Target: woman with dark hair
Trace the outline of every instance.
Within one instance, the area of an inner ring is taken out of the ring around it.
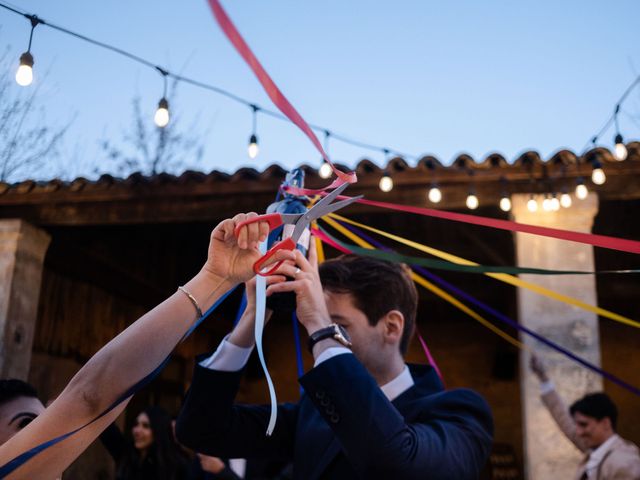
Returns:
[[[158,407],[148,407],[139,413],[131,430],[132,438],[127,440],[113,423],[100,437],[103,443],[116,462],[116,480],[186,480],[188,475],[188,460],[181,452],[173,437],[170,416],[162,409]]]

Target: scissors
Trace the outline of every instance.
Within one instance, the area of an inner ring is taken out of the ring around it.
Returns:
[[[252,223],[261,222],[268,222],[270,232],[281,225],[288,224],[294,225],[294,229],[291,236],[273,245],[269,251],[252,265],[255,273],[264,276],[272,275],[279,268],[283,261],[278,262],[275,266],[266,272],[263,272],[263,266],[278,250],[294,250],[302,234],[310,225],[314,221],[325,215],[336,211],[350,204],[363,197],[362,195],[350,198],[333,203],[333,202],[344,190],[349,185],[345,183],[325,196],[310,209],[306,213],[300,214],[288,214],[276,213],[261,215],[244,221],[238,224],[233,232],[237,238],[241,228]]]

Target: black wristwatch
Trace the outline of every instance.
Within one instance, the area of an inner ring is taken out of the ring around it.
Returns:
[[[320,341],[328,338],[332,338],[347,348],[351,348],[352,344],[349,335],[343,327],[333,322],[330,326],[318,330],[311,335],[310,336],[308,342],[308,349],[312,352],[314,345]]]

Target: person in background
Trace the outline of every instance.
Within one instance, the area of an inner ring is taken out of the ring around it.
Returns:
[[[126,438],[113,423],[100,437],[101,441],[116,462],[116,480],[188,480],[188,460],[182,452],[173,437],[170,416],[162,409],[158,407],[147,407],[137,416],[131,431],[131,438]]]
[[[38,397],[36,389],[28,383],[18,379],[4,379],[0,381],[0,446],[29,424],[40,414],[46,409]]]
[[[543,403],[562,432],[585,456],[578,466],[575,478],[579,480],[640,480],[640,452],[637,446],[619,436],[616,432],[618,409],[609,396],[601,392],[589,394],[573,403],[568,409],[549,378],[543,363],[536,355],[531,355],[530,367],[541,383],[541,397]]]

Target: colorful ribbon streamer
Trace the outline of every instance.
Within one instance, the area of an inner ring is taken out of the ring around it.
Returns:
[[[559,293],[538,285],[507,274],[493,273],[486,273],[485,275],[517,287],[529,289],[534,292],[610,319],[636,328],[640,328],[640,323],[627,317],[587,303],[575,298]],[[363,224],[341,216],[336,214],[331,214],[330,217],[355,226],[393,240],[418,250],[448,261],[466,265],[479,265],[476,263],[468,260],[404,238]]]
[[[500,321],[532,337],[576,362],[629,391],[640,396],[640,389],[619,378],[613,374],[602,369],[574,354],[570,351],[537,333],[523,326],[492,308],[481,302],[470,295],[441,278],[419,267],[415,268],[424,274],[459,296],[481,308],[493,315]],[[357,238],[357,234],[363,235],[366,240],[361,240],[362,244],[375,245],[379,248],[386,248],[385,246],[358,231],[352,227],[347,227],[337,224],[349,233],[348,238],[352,239]],[[529,345],[519,343],[518,347],[531,351]]]
[[[471,224],[515,232],[526,233],[564,240],[632,253],[640,254],[640,242],[638,241],[607,236],[525,224],[511,221],[458,213],[412,206],[401,205],[364,199],[358,199],[357,203],[388,209]],[[315,194],[315,191],[292,187],[287,187],[287,191],[296,195],[308,195]],[[339,199],[345,199],[350,197],[342,196]]]
[[[345,183],[356,183],[357,179],[355,172],[345,173],[337,169],[331,161],[314,132],[303,118],[283,94],[261,64],[235,26],[230,19],[218,0],[209,0],[209,4],[216,20],[223,32],[253,72],[269,97],[277,108],[306,135],[325,160],[329,164],[338,178],[323,190],[310,190],[311,194],[318,194],[323,192],[327,189],[335,188]]]

